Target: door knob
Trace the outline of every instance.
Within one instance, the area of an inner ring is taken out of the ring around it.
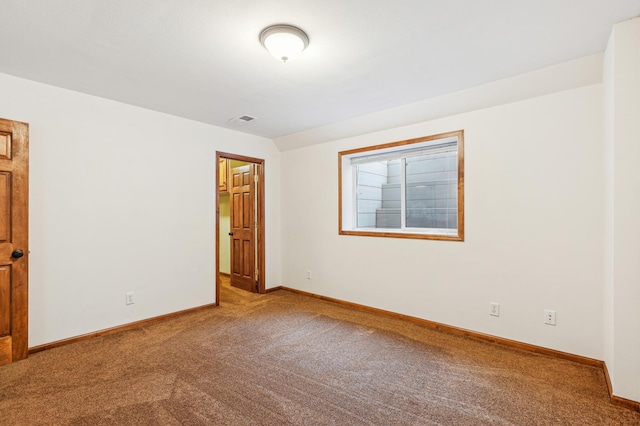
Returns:
[[[11,256],[13,257],[11,258],[16,258],[16,259],[20,258],[24,256],[24,252],[23,251],[18,249],[13,251]]]
[[[233,236],[235,234],[233,232],[229,232],[228,234],[229,236]]]

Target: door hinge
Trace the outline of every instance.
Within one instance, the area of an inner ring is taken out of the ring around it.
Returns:
[[[254,175],[254,182],[259,182],[259,175]]]

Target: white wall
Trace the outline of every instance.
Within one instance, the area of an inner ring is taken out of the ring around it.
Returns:
[[[279,208],[280,204],[279,153],[272,141],[0,74],[0,117],[30,123],[30,347],[155,316],[215,302],[215,150],[266,159],[266,176],[267,288],[281,283]],[[135,305],[125,306],[125,292],[135,291]]]
[[[606,112],[605,143],[606,175],[605,210],[607,218],[605,256],[607,267],[605,271],[605,358],[611,377],[614,395],[640,402],[640,306],[640,263],[638,257],[640,250],[640,174],[637,168],[640,151],[640,19],[636,18],[614,26],[605,57],[605,86]]]
[[[282,170],[283,209],[283,285],[306,291],[464,328],[602,360],[603,190],[602,138],[602,84],[595,84],[517,102],[289,151],[282,152],[282,162],[288,166]],[[465,131],[465,243],[338,235],[337,153],[343,150],[458,130]],[[543,324],[543,309],[557,310],[557,327]],[[488,315],[490,301],[501,302],[501,316],[497,318]],[[305,279],[306,269],[312,270],[312,280]]]

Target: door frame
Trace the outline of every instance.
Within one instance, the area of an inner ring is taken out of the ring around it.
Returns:
[[[265,210],[265,185],[264,178],[265,160],[226,152],[216,151],[216,182],[215,186],[216,200],[216,217],[215,221],[216,243],[216,265],[215,269],[216,277],[216,306],[220,305],[220,231],[220,194],[219,185],[220,173],[219,166],[221,157],[228,160],[237,160],[258,165],[257,169],[258,181],[258,190],[256,194],[258,197],[258,211],[255,213],[258,220],[258,252],[255,254],[258,261],[258,293],[262,294],[266,293],[265,282]]]

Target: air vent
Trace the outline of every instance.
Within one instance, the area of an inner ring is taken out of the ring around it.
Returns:
[[[256,118],[251,116],[245,115],[239,117],[229,120],[232,124],[242,125],[252,121],[256,119]]]

